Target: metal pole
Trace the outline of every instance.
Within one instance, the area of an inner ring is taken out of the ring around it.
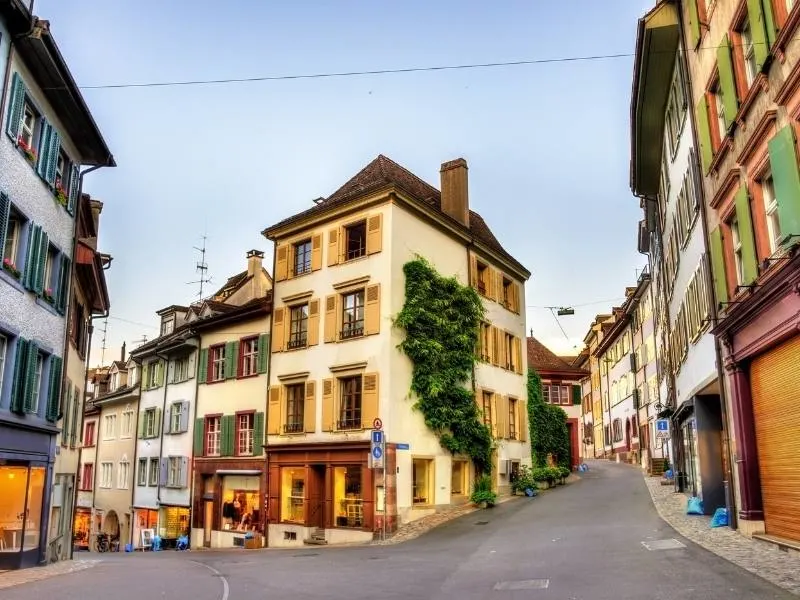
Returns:
[[[382,541],[385,541],[386,537],[386,522],[388,515],[387,489],[386,468],[386,463],[388,459],[386,452],[386,445],[385,432],[382,438],[382,444],[383,458],[382,469],[383,479],[384,499],[383,510],[382,533]]]

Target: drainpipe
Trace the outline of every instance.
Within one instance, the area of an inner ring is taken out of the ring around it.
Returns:
[[[188,546],[191,550],[192,532],[194,520],[195,494],[196,485],[195,476],[194,435],[194,430],[198,416],[199,392],[199,377],[196,370],[195,381],[194,402],[192,424],[192,437],[191,441],[192,447],[192,469],[191,478],[187,477],[187,481],[190,481],[190,498]],[[199,365],[201,346],[201,335],[196,331],[192,330],[192,335],[197,337],[197,369],[199,370]]]
[[[163,419],[166,414],[167,393],[169,384],[168,382],[169,358],[165,355],[160,354],[156,350],[155,355],[156,357],[165,361],[164,378],[164,391],[162,405],[162,420],[159,426],[160,435],[159,444],[159,480],[157,488],[157,504],[159,509],[157,525],[160,531],[160,522],[161,516],[160,512],[161,504],[160,500],[161,484],[161,465],[163,457],[163,448],[165,428]]]
[[[267,503],[266,510],[263,510],[265,547],[269,547],[269,540],[268,529],[271,518],[269,512],[271,501],[270,493],[271,483],[269,473],[269,461],[268,438],[269,424],[268,401],[270,382],[272,371],[271,367],[272,359],[271,347],[272,341],[271,334],[269,338],[270,343],[268,348],[264,349],[268,352],[267,369],[267,378],[265,398],[265,440],[264,444],[265,466],[266,495]],[[270,308],[270,324],[272,324],[272,317],[275,298],[275,287],[277,283],[275,279],[277,241],[273,240],[273,265],[272,273],[273,283],[271,292],[272,298],[272,305]]]

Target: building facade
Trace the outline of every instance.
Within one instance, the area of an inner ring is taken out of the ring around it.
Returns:
[[[692,0],[683,6],[684,35],[701,158],[709,241],[718,314],[713,332],[721,343],[732,428],[732,461],[735,465],[737,524],[743,532],[800,542],[800,477],[791,466],[800,448],[795,440],[800,426],[800,340],[800,297],[797,292],[800,280],[800,182],[797,141],[800,116],[800,49],[792,43],[797,36],[800,10],[794,1],[766,0],[743,3],[719,0],[712,6],[702,0]],[[701,52],[703,46],[717,47],[717,52]]]
[[[266,229],[263,234],[276,244],[276,257],[267,434],[269,479],[268,542],[270,546],[301,545],[305,540],[327,543],[362,541],[435,511],[438,506],[467,501],[474,474],[471,462],[444,450],[410,398],[411,362],[396,348],[405,336],[391,322],[405,304],[403,265],[417,256],[423,256],[441,273],[473,286],[482,296],[486,310],[473,385],[481,414],[496,438],[494,485],[502,493],[508,491],[513,473],[531,458],[527,437],[525,373],[522,345],[525,333],[524,284],[530,273],[503,249],[479,215],[469,209],[466,162],[461,159],[441,165],[441,192],[382,155],[335,192],[309,209]],[[381,418],[386,442],[386,473],[369,469],[370,428]]]
[[[600,314],[596,316],[584,338],[584,342],[586,353],[586,363],[588,367],[591,402],[591,410],[584,419],[586,428],[586,434],[591,436],[592,455],[587,453],[587,457],[601,458],[605,457],[604,434],[604,422],[603,413],[605,404],[601,384],[601,363],[595,352],[599,343],[601,342],[613,319],[611,315]]]
[[[75,213],[81,184],[80,165],[113,166],[113,160],[50,33],[48,22],[34,17],[20,0],[6,0],[0,4],[0,139],[0,247],[3,256],[0,271],[0,463],[0,569],[30,566],[46,560],[52,488],[55,482],[54,467],[64,373],[66,322],[72,276]],[[55,501],[62,502],[62,486]]]

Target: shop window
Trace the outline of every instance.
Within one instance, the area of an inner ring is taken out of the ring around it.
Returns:
[[[259,497],[260,487],[259,476],[232,476],[224,476],[222,483],[222,530],[247,531],[257,529],[261,521]]]
[[[344,228],[345,247],[345,261],[347,261],[362,257],[366,255],[366,238],[367,226],[366,219],[353,224],[349,225]]]
[[[37,548],[39,541],[39,524],[40,520],[44,478],[44,469],[39,467],[33,467],[29,470],[27,466],[20,466],[2,465],[0,469],[0,481],[2,485],[3,492],[0,496],[0,522],[3,526],[3,537],[0,538],[3,542],[3,551],[19,551],[23,548],[29,550]]]
[[[151,487],[158,486],[160,477],[160,466],[158,458],[149,458],[149,476],[148,485]]]
[[[241,413],[236,415],[236,426],[237,456],[249,456],[253,455],[254,437],[254,427],[255,413]]]
[[[341,339],[347,339],[364,335],[365,299],[365,289],[347,293],[342,295],[342,324]]]
[[[452,461],[451,482],[451,495],[467,495],[467,474],[468,470],[466,461]]]
[[[73,544],[83,550],[88,550],[91,524],[91,514],[87,511],[78,510],[75,514],[73,532]]]
[[[169,507],[163,509],[161,522],[160,533],[161,537],[167,539],[175,539],[183,535],[188,535],[189,531],[188,523],[189,515],[189,509],[180,507]]]
[[[363,511],[362,470],[361,466],[355,466],[334,467],[334,505],[336,512],[336,527],[363,527],[364,522]]]
[[[362,393],[362,379],[360,375],[343,378],[339,379],[340,387],[340,398],[341,400],[337,430],[344,430],[361,429]]]
[[[304,398],[305,384],[301,383],[286,386],[286,421],[284,428],[284,433],[295,433],[302,432],[304,427]]]
[[[429,459],[413,459],[413,475],[412,481],[413,505],[427,505],[433,503],[432,491],[433,477],[433,461]]]
[[[307,345],[307,341],[309,305],[306,303],[304,304],[290,307],[289,310],[290,323],[289,339],[287,343],[287,349],[303,348]]]
[[[281,521],[303,523],[305,520],[304,499],[305,487],[305,470],[302,468],[290,468],[284,467],[281,471]]]

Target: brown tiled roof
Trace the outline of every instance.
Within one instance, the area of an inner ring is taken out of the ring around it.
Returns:
[[[540,372],[555,373],[561,373],[571,375],[582,375],[589,374],[582,369],[573,366],[553,353],[534,337],[527,337],[527,353],[528,367]]]
[[[120,371],[126,371],[127,369],[126,365],[126,361],[113,361],[112,366],[116,366]]]
[[[437,212],[441,212],[441,195],[440,191],[384,155],[379,155],[348,181],[331,195],[314,206],[268,227],[264,232],[293,223],[306,217],[324,213],[330,209],[343,204],[360,196],[391,186],[396,186],[409,195],[425,203]],[[480,215],[470,209],[469,230],[477,240],[522,270],[527,272],[527,269],[505,250]]]
[[[246,282],[249,278],[247,269],[245,271],[237,274],[229,278],[226,282],[213,296],[215,297],[221,295],[224,291],[235,290]]]

